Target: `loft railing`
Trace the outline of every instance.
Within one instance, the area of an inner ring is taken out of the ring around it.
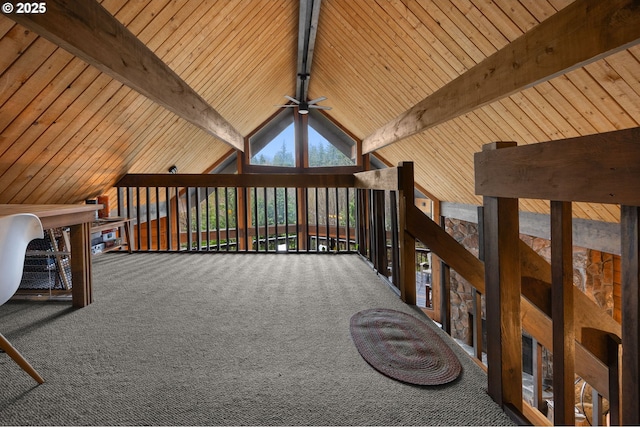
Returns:
[[[396,168],[351,174],[243,174],[239,175],[135,174],[127,175],[116,184],[118,191],[118,215],[132,219],[131,249],[135,251],[204,252],[357,252],[369,260],[378,273],[415,301],[415,277],[417,264],[415,250],[407,263],[400,262],[399,231],[401,227],[398,200],[404,192],[413,192],[413,164],[407,163]],[[403,274],[411,278],[412,290],[403,291],[402,280]],[[403,174],[408,174],[406,190],[400,186]],[[401,264],[405,264],[411,274],[402,272]]]
[[[496,143],[487,145],[475,155],[476,193],[484,197],[484,284],[478,276],[476,286],[486,287],[488,351],[488,389],[491,396],[504,407],[515,407],[522,411],[522,392],[519,375],[522,368],[520,336],[524,327],[553,353],[554,423],[572,425],[574,421],[574,378],[578,374],[609,400],[611,425],[640,425],[640,402],[639,301],[640,195],[637,185],[640,180],[640,127],[621,131],[517,147],[512,143]],[[572,285],[572,224],[571,205],[573,201],[621,204],[622,327]],[[519,240],[518,197],[551,200],[551,266],[543,261]]]
[[[120,212],[133,220],[132,249],[138,251],[243,251],[266,252],[282,251],[353,252],[356,246],[356,216],[357,202],[355,189],[338,188],[228,187],[182,187],[178,182],[176,187],[135,187],[121,188],[118,199]]]

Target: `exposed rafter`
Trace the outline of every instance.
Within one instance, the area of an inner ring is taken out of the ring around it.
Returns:
[[[299,24],[298,41],[297,76],[296,81],[296,98],[302,102],[306,101],[308,96],[308,88],[312,62],[321,4],[321,0],[300,0]]]
[[[538,25],[530,31],[492,55],[377,130],[363,140],[363,153],[371,152],[535,85],[629,47],[640,42],[640,5],[638,0],[577,0]]]
[[[46,5],[47,9],[45,14],[4,14],[8,17],[61,47],[88,63],[154,101],[191,123],[238,149],[243,150],[243,136],[143,43],[113,16],[97,2],[85,0],[49,0]]]

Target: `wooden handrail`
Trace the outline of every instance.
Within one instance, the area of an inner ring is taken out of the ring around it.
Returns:
[[[541,286],[523,286],[523,295],[521,299],[521,316],[524,329],[545,347],[552,348],[552,334],[550,302],[540,307],[535,302],[550,298],[551,269],[549,264],[524,242],[520,241],[521,267],[523,283],[536,284]],[[416,207],[407,210],[407,225],[409,232],[422,242],[481,293],[485,294],[484,264],[432,220]],[[620,337],[620,325],[578,289],[574,287],[574,298],[576,298],[576,372],[608,399],[608,368],[581,344],[582,328],[597,327]]]
[[[602,394],[612,393],[614,401],[620,389],[622,401],[620,423],[634,425],[640,423],[640,410],[637,403],[640,398],[640,354],[638,340],[640,325],[638,301],[640,229],[638,215],[640,200],[637,184],[640,180],[640,126],[636,128],[522,146],[506,142],[496,142],[483,146],[482,152],[474,154],[475,174],[475,193],[484,197],[485,201],[493,199],[515,200],[525,198],[549,200],[553,203],[583,202],[621,204],[621,298],[623,302],[621,326],[615,323],[583,294],[572,287],[574,295],[568,296],[563,307],[557,306],[556,310],[574,311],[572,333],[595,353],[600,355],[607,344],[602,342],[605,337],[622,338],[622,364],[625,374],[618,385],[616,377],[609,381],[611,389],[593,384]],[[570,262],[571,252],[556,257],[552,266],[553,280],[558,291],[564,278],[565,264]],[[548,282],[545,277],[531,277],[537,275],[547,276],[545,267],[528,276],[529,284]],[[566,332],[563,326],[554,329],[556,347],[562,345]],[[604,332],[582,339],[583,329],[594,329]],[[547,298],[545,286],[539,286],[540,290],[535,297],[543,302]],[[575,357],[577,364],[581,354],[577,345],[574,354],[569,350],[568,358]],[[500,286],[510,287],[508,282],[495,281]],[[569,399],[554,393],[554,399]],[[586,372],[582,377],[586,379],[594,372]],[[609,357],[617,362],[618,354]],[[556,245],[556,254],[563,248]],[[571,327],[569,322],[564,327]]]
[[[354,174],[355,180],[354,187],[356,188],[383,190],[399,190],[399,174],[402,169],[400,168],[394,167],[384,169],[361,172]]]
[[[636,187],[640,179],[640,127],[635,128],[567,139],[479,152],[474,154],[475,172],[475,194],[484,196],[514,198],[526,198],[561,201],[578,201],[598,203],[621,204],[640,206],[640,193]]]
[[[306,174],[282,173],[280,174],[127,174],[116,183],[114,187],[227,187],[255,187],[304,188],[326,188],[352,188],[355,184],[355,178],[353,174]]]

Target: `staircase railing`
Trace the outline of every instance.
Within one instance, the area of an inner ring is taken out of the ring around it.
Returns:
[[[515,372],[522,372],[520,333],[523,327],[553,352],[554,372],[553,376],[554,422],[560,424],[574,424],[574,380],[576,372],[610,401],[610,424],[640,424],[640,355],[638,346],[640,326],[638,311],[640,195],[636,187],[640,179],[640,127],[622,131],[516,147],[514,143],[495,143],[486,145],[481,153],[475,155],[476,193],[484,197],[484,268],[487,314],[488,344],[488,391],[498,403],[522,409],[522,389]],[[573,201],[621,204],[622,326],[618,324],[572,285],[572,224],[571,205]],[[551,266],[543,261],[519,240],[518,213],[518,198],[551,200]]]

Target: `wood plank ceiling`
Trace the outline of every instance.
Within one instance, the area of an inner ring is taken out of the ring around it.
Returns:
[[[232,147],[6,17],[0,15],[0,203],[74,203],[106,192],[125,173],[164,173],[173,163],[184,173],[205,173]],[[323,104],[334,107],[326,113],[361,140],[572,3],[566,0],[322,0],[307,98],[329,97]],[[299,0],[171,0],[104,0],[101,4],[173,70],[242,135],[247,135],[275,112],[284,95],[295,96]],[[635,127],[640,123],[640,48],[636,45],[447,121],[375,151],[392,164],[408,160],[415,161],[416,182],[442,201],[479,204],[473,185],[473,154],[489,141],[510,140],[525,144]],[[579,203],[573,213],[582,218],[619,222],[618,206]],[[548,213],[546,202],[522,200],[522,210]]]

